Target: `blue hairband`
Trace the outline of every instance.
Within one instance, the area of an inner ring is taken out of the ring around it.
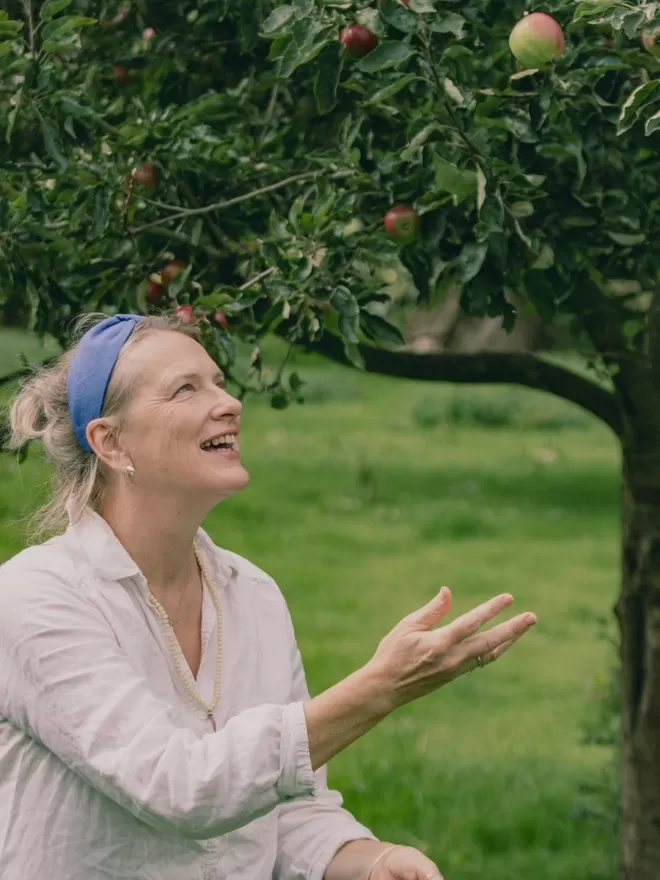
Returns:
[[[93,451],[87,440],[86,430],[89,423],[101,416],[108,385],[121,350],[138,323],[142,320],[142,316],[129,314],[118,314],[102,321],[93,327],[83,335],[69,367],[67,382],[68,405],[76,438],[82,449],[89,453]]]

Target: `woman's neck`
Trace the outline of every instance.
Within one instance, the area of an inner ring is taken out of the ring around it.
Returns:
[[[157,585],[160,592],[178,592],[188,583],[195,568],[194,541],[203,517],[184,512],[180,506],[162,499],[145,503],[132,499],[129,505],[126,499],[108,497],[102,504],[99,513],[108,523],[117,537],[149,583]]]

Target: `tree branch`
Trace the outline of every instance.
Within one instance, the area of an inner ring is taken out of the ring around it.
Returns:
[[[567,368],[551,363],[531,354],[484,353],[480,354],[442,353],[419,354],[406,351],[392,351],[361,343],[358,347],[367,371],[382,375],[425,381],[446,381],[459,383],[514,384],[544,391],[574,403],[594,415],[608,425],[616,435],[620,436],[622,429],[621,415],[617,398],[614,393]],[[335,334],[325,331],[321,339],[312,343],[300,343],[304,348],[346,366],[353,366],[345,354],[341,338]],[[278,332],[284,336],[285,331],[278,328]]]
[[[224,201],[200,207],[177,210],[172,214],[131,229],[131,234],[136,234],[176,219],[204,214],[226,209],[253,198],[279,189],[296,182],[312,179],[325,172],[325,168],[319,170],[307,172],[289,177],[274,183]],[[348,176],[354,173],[353,169],[331,174],[329,178],[334,179]]]

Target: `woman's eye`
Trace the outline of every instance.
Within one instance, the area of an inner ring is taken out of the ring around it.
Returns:
[[[186,383],[179,388],[176,393],[178,394],[178,393],[187,389],[189,389],[193,388],[192,384],[190,383]]]

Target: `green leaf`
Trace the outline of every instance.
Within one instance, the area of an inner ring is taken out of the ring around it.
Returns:
[[[13,37],[19,34],[23,27],[22,22],[5,19],[3,20],[0,19],[0,35],[4,37],[6,36]]]
[[[375,92],[371,94],[365,102],[366,105],[381,105],[400,91],[405,88],[412,82],[419,79],[414,73],[409,73],[402,76],[398,75],[394,75],[391,82]]]
[[[341,43],[337,40],[325,46],[319,55],[317,62],[317,68],[313,85],[313,90],[318,110],[321,115],[329,113],[334,107],[336,103],[337,89],[343,65],[343,55]]]
[[[403,247],[400,252],[400,259],[405,268],[409,271],[419,295],[420,303],[428,303],[431,297],[430,282],[432,267],[429,255],[426,251],[418,248],[410,247]]]
[[[643,243],[646,239],[645,233],[629,234],[610,231],[606,231],[606,234],[615,242],[623,246],[631,246]]]
[[[480,271],[484,262],[489,246],[485,243],[468,243],[463,247],[460,255],[455,265],[456,269],[455,278],[459,283],[466,283],[472,280]]]
[[[398,0],[381,0],[379,8],[380,15],[385,21],[396,29],[405,33],[413,33],[417,31],[420,21],[419,16],[408,8]]]
[[[397,41],[384,41],[377,46],[372,52],[360,60],[357,67],[365,73],[374,73],[393,66],[399,66],[409,59],[414,53],[413,49],[408,43]]]
[[[68,162],[62,151],[62,145],[58,131],[51,119],[42,116],[41,123],[41,127],[46,151],[56,162],[60,170],[67,169]]]
[[[660,84],[660,80],[651,80],[637,87],[629,96],[622,108],[617,125],[617,133],[621,134],[629,130],[639,119],[645,107],[653,101],[658,99],[657,89]]]
[[[366,336],[375,342],[397,345],[405,344],[405,339],[399,328],[393,325],[379,315],[364,311],[361,312],[360,319],[360,325]]]
[[[477,176],[475,171],[464,171],[436,154],[433,157],[433,161],[436,183],[439,188],[452,194],[459,203],[477,189]]]
[[[343,153],[349,152],[360,132],[360,129],[364,121],[364,117],[359,116],[354,118],[350,116],[346,116],[339,129],[339,144]]]
[[[619,0],[584,0],[584,2],[579,3],[576,8],[573,18],[574,23],[583,19],[598,16],[612,7],[618,5]]]
[[[440,19],[432,21],[431,30],[437,33],[450,33],[459,38],[461,37],[466,23],[464,18],[456,13],[451,12],[444,14]]]
[[[262,33],[265,35],[271,35],[283,30],[292,19],[294,15],[295,11],[294,7],[288,4],[276,7],[266,19],[262,26]]]
[[[44,42],[62,42],[61,38],[66,35],[97,23],[97,19],[88,17],[78,16],[67,16],[57,19],[45,25],[43,32],[43,38]]]
[[[40,19],[43,21],[48,21],[57,15],[72,3],[72,0],[47,0],[42,7],[40,13]]]
[[[434,3],[429,0],[410,0],[409,7],[413,12],[420,14],[431,13],[435,13],[436,9]]]
[[[660,129],[660,109],[647,119],[645,123],[645,133],[647,136],[654,133]]]
[[[359,305],[356,299],[349,289],[342,285],[338,285],[334,290],[330,300],[331,304],[338,314],[338,324],[340,332],[344,339],[351,343],[356,343],[359,341],[358,334],[360,323],[360,312]]]
[[[8,144],[10,143],[18,114],[21,108],[24,94],[24,88],[22,85],[18,90],[16,94],[13,106],[7,115],[7,127],[5,133],[5,139]]]
[[[112,189],[103,187],[97,189],[94,193],[91,212],[92,222],[92,232],[95,237],[100,237],[106,230],[109,224],[110,212],[110,205],[112,198]]]

